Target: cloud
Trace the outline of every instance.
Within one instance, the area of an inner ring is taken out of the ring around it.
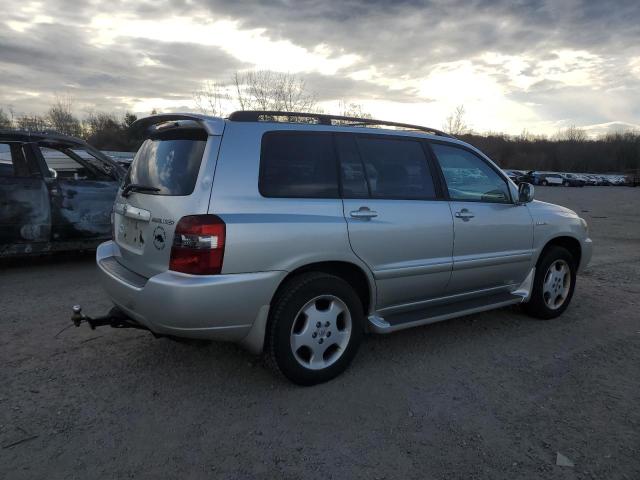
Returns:
[[[299,73],[323,103],[342,98],[359,100],[378,114],[437,126],[455,105],[464,103],[475,130],[546,131],[566,121],[584,125],[619,121],[637,125],[640,114],[640,4],[635,0],[609,2],[570,0],[561,2],[537,0],[433,0],[429,1],[335,0],[257,0],[249,2],[214,0],[164,0],[130,2],[119,0],[110,3],[109,14],[98,3],[67,0],[12,2],[2,1],[5,28],[0,29],[0,68],[3,72],[0,105],[12,104],[17,111],[43,111],[55,93],[70,92],[81,109],[105,110],[135,108],[193,108],[192,93],[206,80],[227,81],[236,69],[266,68]]]

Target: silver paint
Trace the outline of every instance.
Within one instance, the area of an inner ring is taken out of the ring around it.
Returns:
[[[369,330],[384,333],[401,328],[391,326],[384,317],[445,305],[448,311],[427,321],[432,322],[528,300],[536,264],[545,244],[557,237],[570,237],[581,243],[581,270],[591,259],[591,241],[582,220],[569,209],[537,201],[526,203],[519,201],[518,188],[505,175],[514,203],[506,204],[444,201],[264,198],[257,189],[262,134],[275,130],[340,131],[414,137],[467,146],[490,162],[480,151],[460,141],[416,132],[304,124],[235,122],[199,116],[188,117],[203,123],[210,134],[196,186],[191,196],[173,197],[133,193],[126,200],[119,195],[117,201],[149,213],[150,217],[178,220],[185,215],[212,213],[226,221],[226,242],[222,275],[194,276],[168,271],[170,248],[156,249],[149,240],[143,249],[133,249],[122,243],[107,242],[98,249],[98,266],[109,256],[136,275],[148,279],[141,289],[101,266],[103,284],[114,302],[132,317],[158,333],[236,341],[254,353],[262,351],[271,300],[285,277],[296,269],[321,262],[342,262],[362,271],[369,285]],[[468,307],[470,300],[504,294],[508,297],[493,304]],[[165,224],[167,243],[172,243],[175,224]],[[150,236],[156,225],[142,222],[145,234]],[[116,232],[124,215],[116,213]],[[417,319],[402,328],[423,324]],[[371,215],[351,215],[368,210]]]

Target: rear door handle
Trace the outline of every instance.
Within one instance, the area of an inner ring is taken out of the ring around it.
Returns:
[[[368,219],[373,218],[378,216],[378,213],[369,209],[368,207],[360,207],[360,209],[356,210],[350,212],[350,216],[354,218],[361,219]]]
[[[455,217],[458,218],[462,219],[463,221],[467,221],[474,217],[474,216],[469,210],[465,208],[455,213]]]

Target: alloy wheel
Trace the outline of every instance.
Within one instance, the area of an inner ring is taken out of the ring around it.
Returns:
[[[323,295],[314,298],[305,304],[299,311],[293,323],[290,334],[290,346],[295,358],[303,367],[313,370],[325,369],[335,363],[342,355],[348,346],[352,330],[352,322],[351,315],[347,306],[341,299],[333,295]]]
[[[545,303],[550,310],[555,310],[561,307],[568,297],[571,285],[571,271],[567,262],[562,259],[558,259],[551,264],[545,275],[543,286],[543,298]]]

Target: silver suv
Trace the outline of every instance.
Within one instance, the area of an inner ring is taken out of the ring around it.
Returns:
[[[517,188],[493,162],[474,147],[433,129],[396,123],[312,114],[244,111],[224,119],[191,114],[158,115],[139,120],[136,125],[146,136],[117,195],[113,216],[113,240],[100,245],[96,256],[103,284],[116,306],[109,316],[111,326],[134,326],[151,330],[155,335],[223,340],[240,343],[253,353],[264,353],[270,365],[293,382],[308,385],[326,381],[346,370],[366,332],[382,334],[518,303],[535,318],[557,318],[569,305],[576,283],[576,273],[589,262],[592,250],[586,222],[569,209],[533,200],[533,187],[526,183]]]

